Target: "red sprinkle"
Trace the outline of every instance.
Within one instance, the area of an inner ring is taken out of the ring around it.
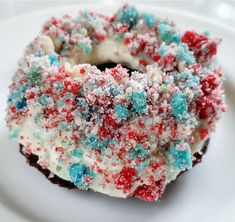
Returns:
[[[114,118],[110,115],[109,115],[105,117],[104,122],[104,123],[113,128],[116,128],[117,126],[117,124]]]
[[[117,189],[121,189],[125,191],[131,190],[130,189],[132,186],[135,179],[135,177],[137,173],[135,169],[134,168],[126,167],[121,170],[121,171],[117,176],[116,181],[115,179],[115,184]]]
[[[164,190],[162,183],[164,181],[160,180],[153,184],[149,185],[144,184],[136,188],[136,190],[134,192],[134,196],[143,200],[148,201],[154,201],[158,199],[162,194]]]
[[[148,64],[149,63],[145,60],[140,60],[139,63],[140,65],[147,66]]]
[[[64,83],[64,85],[67,91],[71,92],[75,95],[78,94],[78,89],[79,91],[80,86],[79,82],[75,81],[71,81],[65,80]]]
[[[68,122],[72,122],[74,119],[73,115],[69,112],[68,112],[66,116],[67,123]]]
[[[36,98],[35,97],[35,93],[31,91],[32,92],[28,92],[27,94],[27,98],[28,100]]]
[[[136,137],[136,131],[134,130],[132,130],[128,132],[128,138],[131,139],[135,139]]]
[[[205,56],[206,61],[207,60],[217,53],[217,47],[216,43],[211,40],[207,37],[191,31],[186,31],[182,37],[181,40],[183,43],[187,44],[190,50],[194,52],[195,56],[199,57],[201,56]]]
[[[200,82],[202,86],[202,91],[206,94],[210,93],[213,90],[217,87],[216,77],[212,74],[210,74],[200,81]]]
[[[86,72],[85,68],[81,68],[80,71],[81,74],[85,74]]]
[[[103,125],[99,127],[99,134],[102,138],[106,138],[110,135],[110,131],[107,129],[103,126]]]
[[[209,132],[208,128],[204,128],[200,130],[199,135],[201,140],[205,139]]]
[[[176,64],[176,57],[173,55],[169,53],[169,54],[166,55],[159,59],[158,64],[163,67],[167,68],[169,70],[173,70]]]
[[[199,116],[202,119],[208,119],[210,116],[211,118],[215,115],[216,111],[215,107],[217,102],[215,98],[212,96],[205,96],[199,101],[198,106],[199,111],[200,109]]]

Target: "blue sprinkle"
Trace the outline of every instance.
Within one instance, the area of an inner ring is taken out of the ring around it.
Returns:
[[[81,109],[83,110],[80,110],[81,113],[83,118],[87,120],[88,120],[90,116],[90,112],[92,112],[92,111],[88,104],[84,98],[76,98],[75,100],[78,106],[83,108]]]
[[[132,158],[130,159],[138,158],[136,157],[143,159],[149,154],[148,150],[147,150],[140,144],[136,144],[136,145],[133,151],[130,156]]]
[[[55,54],[50,54],[49,56],[50,64],[52,65],[59,66],[60,64],[60,62],[58,60],[58,56]]]
[[[116,103],[114,110],[116,115],[122,120],[126,120],[129,114],[129,112],[126,106],[122,105],[118,103],[117,105]]]
[[[118,142],[116,138],[113,138],[109,140],[109,144],[117,144],[117,142]]]
[[[94,26],[100,25],[99,24],[99,17],[97,17],[91,14],[89,11],[85,10],[83,13],[84,19],[85,17],[87,21],[88,19],[89,23],[90,23]]]
[[[109,91],[112,96],[114,96],[118,94],[118,90],[115,88],[110,88],[110,90]]]
[[[143,13],[143,15],[142,15],[145,22],[149,27],[151,27],[155,26],[156,22],[156,16],[150,13]]]
[[[39,103],[43,106],[46,106],[48,103],[50,96],[49,94],[42,94],[39,99]]]
[[[26,75],[27,82],[30,86],[34,86],[38,84],[41,84],[42,78],[42,77],[41,73],[40,73],[38,68],[34,67],[32,67],[28,73]]]
[[[27,102],[26,98],[23,98],[23,99],[17,102],[16,102],[15,106],[17,110],[21,111],[27,106]]]
[[[198,86],[199,81],[199,77],[195,75],[193,75],[192,71],[186,70],[188,71],[180,72],[182,73],[172,72],[172,77],[173,75],[176,81],[178,80],[182,82],[180,83],[182,83],[184,87],[192,87],[194,88]]]
[[[7,102],[9,103],[7,104],[10,104],[14,106],[16,106],[16,103],[25,99],[25,95],[27,88],[25,85],[22,85],[20,89],[13,88],[11,93],[8,98]]]
[[[91,45],[86,43],[82,41],[79,43],[79,47],[81,47],[84,53],[90,54],[92,51],[92,46]]]
[[[75,100],[78,106],[83,107],[88,107],[88,104],[84,98],[76,98]]]
[[[82,116],[85,120],[89,121],[89,120],[91,116],[88,110],[83,111],[81,112]]]
[[[94,90],[94,94],[97,95],[101,94],[102,93],[102,89],[99,87],[95,89]]]
[[[179,34],[175,33],[172,35],[171,41],[177,43],[177,45],[180,41],[181,37]]]
[[[83,49],[84,52],[88,54],[92,52],[92,47],[90,45],[86,45]]]
[[[71,180],[77,187],[81,189],[85,189],[88,188],[89,183],[86,180],[85,182],[85,177],[89,176],[92,179],[94,179],[95,175],[95,173],[87,166],[81,163],[77,163],[72,165],[71,165],[69,169],[69,175],[71,179]]]
[[[199,81],[199,77],[195,75],[193,75],[191,74],[188,78],[186,82],[185,87],[191,87],[195,89],[198,87]]]
[[[75,157],[82,158],[83,156],[83,152],[80,150],[74,150],[70,151],[70,154]]]
[[[186,45],[182,43],[180,43],[179,46],[176,56],[179,61],[184,61],[188,64],[192,64],[195,63],[195,59],[191,53],[190,52],[187,45]]]
[[[187,142],[187,147],[188,148],[184,149],[181,148],[179,142],[178,144],[176,143],[177,144],[172,144],[170,145],[169,156],[170,163],[175,169],[180,170],[190,169],[192,166],[191,150],[188,143]]]
[[[167,52],[169,50],[169,46],[164,44],[163,42],[158,50],[158,52],[160,56],[164,56]]]
[[[173,111],[173,115],[177,118],[181,117],[183,114],[187,112],[188,106],[187,102],[186,97],[183,93],[179,92],[175,94],[172,99],[171,104]]]
[[[174,42],[178,44],[180,42],[180,38],[181,38],[179,34],[178,34],[172,30],[172,26],[171,28],[168,24],[161,23],[158,27],[158,32],[160,36],[161,40],[166,42],[166,44],[170,44],[170,43]]]
[[[108,144],[109,146],[110,140],[106,138],[106,139],[99,141],[99,149],[102,149],[107,148]]]
[[[167,77],[165,80],[164,78],[164,83],[167,85],[172,84],[174,81],[174,77],[172,76]]]
[[[132,6],[126,6],[121,9],[120,9],[118,13],[117,18],[121,23],[129,25],[130,29],[131,28],[136,25],[138,20],[139,14],[136,8]]]
[[[199,77],[194,75],[193,74],[190,80],[192,82],[196,84],[200,83],[199,82]]]
[[[84,89],[82,87],[80,90],[79,88],[79,93],[81,96],[85,96]]]
[[[100,143],[97,137],[98,136],[92,135],[90,136],[86,139],[86,141],[87,145],[91,148],[93,149],[98,148],[100,148]]]
[[[92,149],[99,149],[103,151],[104,151],[104,148],[108,148],[107,147],[109,144],[110,140],[106,138],[107,139],[99,140],[99,139],[96,135],[92,135],[88,137],[87,137],[85,141],[86,145]]]
[[[146,112],[146,92],[144,91],[140,92],[133,92],[131,96],[131,102],[133,107],[135,111],[135,112],[144,113]]]
[[[150,164],[150,160],[149,159],[145,159],[147,160],[141,161],[141,162],[139,166],[138,165],[138,170],[139,172],[143,172],[149,165]]]

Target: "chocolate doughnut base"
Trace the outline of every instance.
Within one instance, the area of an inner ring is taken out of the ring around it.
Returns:
[[[51,171],[47,169],[43,169],[37,162],[38,160],[38,156],[34,154],[25,154],[23,151],[23,145],[20,144],[19,147],[20,153],[24,156],[25,156],[29,165],[34,167],[38,169],[40,172],[44,174],[44,176],[54,184],[56,184],[61,187],[64,187],[69,189],[73,189],[77,188],[72,182],[62,179],[54,174],[50,172]],[[210,139],[208,138],[203,145],[203,146],[200,153],[199,152],[194,154],[193,165],[193,167],[202,161],[202,159],[203,155],[207,152],[209,141]],[[187,172],[185,171],[183,172],[181,172],[177,177],[177,178],[185,172]]]

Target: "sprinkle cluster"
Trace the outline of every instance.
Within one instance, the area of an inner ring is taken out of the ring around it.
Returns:
[[[192,147],[196,141],[203,141],[214,128],[215,124],[225,110],[221,69],[216,66],[213,57],[216,53],[217,42],[207,36],[190,31],[180,32],[173,23],[149,13],[141,13],[134,6],[124,5],[114,16],[108,17],[91,12],[81,12],[78,17],[65,16],[61,18],[53,18],[44,24],[42,33],[50,40],[47,45],[41,43],[40,37],[29,45],[10,86],[7,120],[12,136],[27,145],[27,152],[36,152],[42,159],[38,162],[50,169],[56,169],[55,173],[59,175],[63,171],[63,177],[71,181],[81,189],[95,189],[95,185],[121,192],[125,197],[135,196],[147,201],[153,201],[161,197],[167,183],[174,179],[172,172],[177,173],[192,168]],[[133,58],[138,58],[140,71],[131,72],[120,65],[101,71],[96,67],[88,64],[68,65],[65,58],[76,58],[75,63],[79,63],[83,57],[91,54],[97,45],[109,38],[127,47]],[[24,135],[24,123],[27,118],[35,127],[32,139]],[[36,147],[30,143],[30,139],[37,140]],[[56,159],[51,162],[52,154]]]

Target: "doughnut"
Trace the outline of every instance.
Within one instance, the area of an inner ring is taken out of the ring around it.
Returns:
[[[200,162],[207,148],[208,142],[222,113],[226,111],[222,69],[216,61],[217,47],[222,40],[210,37],[209,32],[199,33],[194,30],[181,30],[171,21],[165,18],[160,18],[151,12],[142,12],[132,5],[125,4],[111,16],[81,10],[76,16],[65,15],[61,17],[53,17],[46,21],[37,37],[27,46],[10,84],[6,120],[11,138],[16,140],[20,145],[20,151],[27,159],[29,164],[36,167],[50,180],[54,183],[70,189],[89,190],[120,198],[129,198],[134,197],[147,201],[157,201],[163,194],[167,185],[184,172],[189,170],[196,164]]]

